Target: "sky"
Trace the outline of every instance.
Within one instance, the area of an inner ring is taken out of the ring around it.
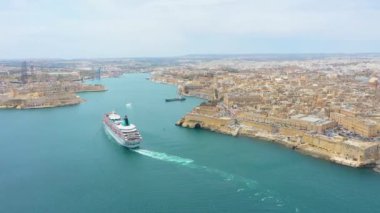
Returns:
[[[347,53],[380,52],[380,0],[375,0],[0,0],[0,59],[41,58],[102,58],[125,57],[166,57],[193,54],[213,54],[326,53]]]

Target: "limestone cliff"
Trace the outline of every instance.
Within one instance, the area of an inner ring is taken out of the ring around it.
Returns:
[[[233,124],[233,120],[229,118],[222,117],[222,118],[207,116],[199,114],[189,113],[176,123],[176,125],[189,128],[199,128],[206,129],[217,132],[230,135],[237,135],[238,133],[238,128],[232,125]]]

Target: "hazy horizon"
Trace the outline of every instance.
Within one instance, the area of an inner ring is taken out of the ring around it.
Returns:
[[[57,58],[49,57],[39,57],[31,58],[33,57],[5,58],[0,58],[0,61],[18,61],[49,60],[100,60],[125,59],[169,59],[174,58],[172,59],[185,58],[224,58],[249,58],[261,56],[265,56],[271,59],[277,58],[274,56],[302,56],[314,58],[322,57],[337,56],[341,57],[348,56],[380,56],[380,52],[353,52],[351,53],[246,53],[242,54],[236,53],[226,53],[214,54],[210,53],[210,54],[205,53],[180,55],[168,56],[138,56],[122,57],[124,56],[116,57],[55,57]]]
[[[126,0],[77,0],[56,1],[40,0],[33,1],[23,0],[5,0],[0,2],[0,25],[3,31],[0,35],[0,59],[47,58],[72,59],[81,58],[118,58],[173,57],[189,55],[231,55],[254,54],[345,54],[378,53],[380,49],[380,31],[377,20],[380,20],[380,2],[368,0],[359,1],[353,0],[342,1],[336,0],[285,0],[280,2],[273,0],[262,1],[256,0],[184,0],[180,1],[168,0]]]

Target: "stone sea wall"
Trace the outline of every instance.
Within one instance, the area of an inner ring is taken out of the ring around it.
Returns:
[[[43,108],[47,108],[63,106],[76,105],[81,103],[85,101],[84,100],[78,96],[74,94],[64,94],[60,95],[47,97],[46,96],[40,97],[36,97],[30,98],[26,97],[14,99],[2,100],[0,103],[0,108],[7,108],[24,109]]]
[[[352,167],[374,166],[379,159],[380,148],[378,144],[373,142],[366,142],[349,140],[345,140],[341,138],[332,138],[317,134],[310,134],[300,130],[285,127],[281,128],[275,128],[271,125],[255,122],[247,122],[247,121],[237,124],[237,120],[225,117],[215,117],[191,112],[178,121],[176,125],[188,128],[200,128],[234,136],[244,136],[263,139],[275,142],[309,155],[334,162],[340,164]]]
[[[3,108],[25,109],[46,108],[59,107],[63,106],[76,105],[84,102],[85,100],[78,96],[76,93],[85,92],[99,92],[106,91],[106,88],[102,85],[97,84],[93,85],[82,84],[76,87],[70,87],[68,91],[53,91],[53,89],[49,90],[49,88],[41,89],[41,91],[35,92],[32,90],[17,94],[12,94],[4,95],[0,96],[0,109]]]

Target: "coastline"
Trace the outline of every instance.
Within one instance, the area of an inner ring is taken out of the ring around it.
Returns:
[[[242,136],[250,138],[260,139],[264,141],[277,143],[305,155],[311,156],[315,158],[321,159],[342,165],[355,168],[368,167],[373,167],[375,172],[377,169],[377,160],[371,156],[375,154],[378,155],[379,149],[378,144],[369,144],[369,142],[364,142],[366,146],[359,145],[352,141],[336,141],[336,139],[332,139],[328,142],[339,144],[339,146],[352,146],[347,149],[349,149],[353,147],[359,149],[358,158],[350,156],[349,157],[345,156],[338,152],[339,154],[325,150],[317,145],[314,141],[318,138],[318,143],[326,138],[321,135],[314,135],[303,133],[300,135],[291,135],[293,136],[282,135],[268,131],[264,131],[259,128],[245,128],[244,125],[236,125],[237,119],[234,119],[226,117],[215,117],[200,113],[189,112],[189,113],[183,116],[175,125],[186,128],[199,128],[227,135],[236,136]],[[177,86],[176,82],[166,82],[150,78],[150,81],[157,83]],[[207,96],[200,94],[188,94],[183,96],[185,96],[201,98],[208,102]],[[370,152],[371,157],[367,157],[367,152]],[[193,108],[196,109],[200,107],[200,106]]]
[[[376,167],[376,161],[371,162],[363,161],[357,161],[335,155],[335,154],[327,151],[323,152],[319,148],[311,146],[305,143],[299,142],[294,142],[289,140],[285,137],[277,134],[273,134],[266,132],[261,132],[257,131],[251,134],[241,133],[239,128],[223,127],[224,128],[213,127],[208,124],[202,123],[204,124],[199,127],[196,126],[198,121],[194,121],[191,117],[188,121],[187,114],[182,119],[177,122],[176,125],[181,127],[188,128],[198,128],[226,135],[235,136],[241,136],[250,138],[259,139],[267,142],[276,143],[284,146],[288,148],[296,151],[302,154],[325,160],[342,165],[351,167],[355,168],[366,167]],[[189,125],[189,120],[195,123]]]
[[[78,105],[86,101],[77,94],[81,93],[94,92],[103,92],[108,90],[102,85],[80,85],[82,86],[73,92],[62,93],[58,93],[51,96],[47,95],[37,95],[36,97],[34,93],[24,95],[21,97],[15,97],[7,98],[0,103],[0,109],[18,109],[16,110],[25,109],[36,109],[51,108],[69,106]]]

